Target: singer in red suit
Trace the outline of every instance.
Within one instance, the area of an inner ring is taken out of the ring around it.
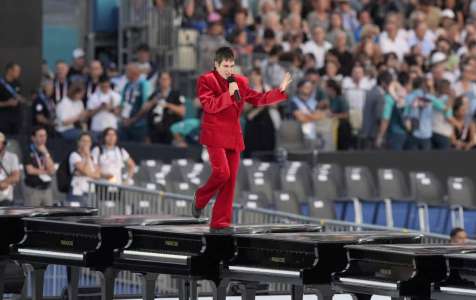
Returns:
[[[197,94],[202,106],[203,112],[201,126],[200,143],[207,148],[212,169],[212,174],[204,185],[198,188],[195,194],[195,200],[192,209],[193,216],[198,218],[212,197],[216,195],[216,199],[210,224],[210,230],[219,233],[234,232],[231,226],[232,218],[232,207],[240,157],[240,152],[244,150],[244,145],[240,121],[240,117],[245,101],[255,106],[262,106],[274,104],[287,99],[286,89],[292,80],[290,74],[286,74],[278,89],[274,89],[265,93],[259,93],[249,88],[246,77],[234,74],[234,55],[232,49],[228,47],[222,47],[216,51],[214,63],[215,69],[200,76],[197,82]]]

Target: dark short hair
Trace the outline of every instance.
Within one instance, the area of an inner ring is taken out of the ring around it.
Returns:
[[[35,136],[38,131],[45,130],[47,133],[47,129],[43,126],[40,125],[33,127],[31,131],[31,136]]]
[[[89,137],[91,140],[92,142],[93,140],[93,139],[92,135],[88,132],[86,131],[82,131],[77,139],[76,143],[78,144],[81,139],[85,136]]]
[[[228,47],[222,47],[218,49],[217,49],[215,53],[215,56],[214,61],[219,64],[224,61],[231,60],[233,61],[235,59],[234,54],[232,48]]]
[[[82,83],[80,82],[75,82],[69,87],[67,95],[70,99],[75,95],[79,93],[85,92],[84,91],[84,87]]]
[[[281,46],[275,45],[274,45],[271,49],[269,53],[269,56],[277,56],[281,54],[282,53],[282,49]]]
[[[108,75],[106,74],[102,74],[99,78],[99,83],[110,83],[110,79]]]
[[[384,85],[388,86],[394,79],[392,73],[387,70],[385,70],[380,73],[377,78],[377,84],[380,86]]]
[[[117,129],[116,129],[112,127],[108,127],[104,129],[101,134],[101,140],[102,144],[105,144],[105,138],[109,132],[114,132],[118,138],[118,133]]]
[[[263,38],[266,39],[273,39],[277,36],[276,35],[273,29],[269,28],[266,28],[263,33]]]
[[[149,45],[144,43],[145,44],[140,44],[137,48],[137,52],[142,51],[144,51],[149,52],[150,50],[150,49]]]
[[[336,95],[342,95],[342,90],[341,86],[336,80],[332,79],[328,79],[326,83],[326,86],[331,89],[333,89],[336,93]]]
[[[17,66],[19,66],[19,64],[15,62],[8,62],[5,66],[5,73]]]
[[[452,229],[450,233],[450,238],[454,238],[455,236],[461,232],[462,232],[466,231],[462,228],[460,227],[456,227]]]
[[[302,79],[298,82],[297,87],[299,89],[307,83],[311,83],[310,81],[305,79]]]
[[[463,95],[461,95],[457,97],[454,99],[452,110],[453,108],[453,112],[455,112],[459,110],[464,104],[464,100],[465,96]],[[459,228],[456,228],[452,230],[455,230]]]
[[[316,68],[310,68],[306,70],[305,75],[305,76],[312,75],[320,75],[320,73],[318,69]]]

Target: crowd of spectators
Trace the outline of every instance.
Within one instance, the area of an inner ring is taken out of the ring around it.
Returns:
[[[266,90],[277,86],[287,70],[293,74],[295,86],[289,91],[290,101],[282,106],[268,109],[250,108],[246,113],[246,144],[256,150],[272,150],[274,134],[263,135],[257,127],[277,130],[282,119],[293,118],[302,125],[303,134],[311,143],[327,150],[368,149],[382,148],[398,150],[458,149],[469,150],[475,146],[474,115],[476,111],[476,0],[412,0],[404,1],[382,0],[374,1],[332,0],[237,0],[233,1],[219,0],[199,1],[189,0],[184,3],[182,26],[201,32],[198,44],[199,72],[209,69],[213,51],[219,46],[228,45],[234,47],[241,72],[250,76],[250,81],[255,88]]]
[[[333,0],[194,0],[174,1],[156,0],[156,9],[169,13],[181,23],[181,30],[193,30],[200,33],[197,44],[197,75],[212,68],[213,53],[219,46],[230,45],[235,51],[238,71],[248,76],[252,88],[263,92],[276,87],[286,72],[293,74],[293,84],[289,91],[289,100],[279,106],[263,108],[247,105],[244,115],[244,132],[248,155],[257,150],[274,150],[276,135],[284,119],[292,119],[301,124],[302,133],[309,145],[327,150],[372,149],[379,148],[399,150],[455,149],[468,150],[476,146],[476,129],[474,119],[476,108],[476,0],[409,0],[405,1],[383,0],[373,1]],[[174,82],[173,73],[159,68],[155,53],[144,43],[136,49],[134,60],[128,63],[123,73],[114,63],[87,58],[82,48],[73,51],[70,63],[58,60],[52,72],[44,64],[42,84],[30,100],[21,89],[21,63],[8,63],[0,80],[0,131],[8,136],[18,134],[20,107],[30,102],[33,125],[45,128],[49,136],[77,142],[83,132],[88,131],[94,142],[98,142],[105,129],[112,128],[116,130],[121,141],[173,144],[182,148],[197,141],[200,123],[200,103],[193,97],[189,100],[197,109],[197,117],[184,119],[187,114],[184,95]]]

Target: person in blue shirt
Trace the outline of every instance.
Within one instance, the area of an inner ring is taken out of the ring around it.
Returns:
[[[429,150],[433,147],[431,141],[432,137],[433,115],[435,109],[442,112],[446,110],[446,106],[443,100],[436,97],[433,93],[433,79],[415,78],[413,82],[413,90],[406,98],[406,104],[405,117],[410,122],[409,126],[411,133],[406,148],[410,150]]]
[[[147,121],[145,116],[140,113],[143,106],[149,99],[151,92],[150,85],[148,81],[141,77],[141,72],[137,63],[131,63],[127,65],[126,74],[128,80],[122,92],[121,111],[122,122],[120,128],[120,136],[122,141],[128,141],[145,142],[147,135]]]

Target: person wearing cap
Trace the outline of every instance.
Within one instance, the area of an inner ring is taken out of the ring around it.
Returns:
[[[5,134],[10,134],[14,135],[19,133],[19,129],[22,123],[22,116],[20,108],[23,99],[21,95],[21,85],[19,81],[21,74],[21,67],[16,63],[11,62],[6,65],[4,76],[0,77],[0,130]]]
[[[54,162],[47,148],[46,144],[48,135],[46,129],[43,127],[34,127],[31,133],[31,143],[28,148],[27,153],[24,159],[25,170],[25,194],[24,205],[32,207],[45,206],[51,206],[54,204],[51,184],[55,169]]]
[[[455,22],[455,13],[450,9],[444,9],[441,14],[440,27],[438,30],[439,31],[443,31],[442,33],[446,31],[449,31],[451,27]]]
[[[98,80],[98,88],[96,92],[92,94],[87,103],[87,109],[91,118],[91,125],[90,129],[93,137],[97,141],[106,128],[118,129],[118,115],[120,110],[121,98],[120,94],[112,90],[110,80],[107,75],[103,74]]]
[[[6,137],[4,133],[0,132],[0,206],[7,206],[12,205],[13,201],[13,189],[16,184],[20,181],[20,172],[19,161],[17,155],[11,152],[7,151],[7,141]]]
[[[431,78],[435,81],[445,79],[453,83],[457,80],[455,80],[455,75],[451,72],[449,72],[447,67],[448,63],[448,58],[445,53],[439,52],[434,52],[431,57],[430,60],[430,74]]]
[[[78,48],[73,51],[72,55],[73,59],[72,65],[70,67],[68,75],[68,79],[71,81],[75,81],[80,80],[84,82],[86,74],[86,61],[84,49]]]

